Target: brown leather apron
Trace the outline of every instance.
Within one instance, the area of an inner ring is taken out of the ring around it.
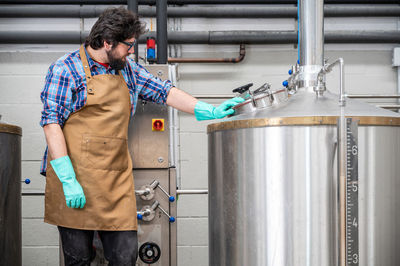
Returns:
[[[71,115],[66,122],[63,129],[68,151],[78,180],[82,187],[86,198],[86,204],[83,209],[76,209],[67,207],[61,183],[49,163],[52,159],[48,157],[47,166],[45,199],[45,214],[44,221],[48,223],[71,228],[93,230],[137,230],[136,207],[132,169],[132,165],[127,142],[128,127],[130,116],[130,97],[128,88],[122,74],[116,75],[97,75],[92,77],[86,55],[82,45],[80,53],[87,80],[87,101],[84,107]]]

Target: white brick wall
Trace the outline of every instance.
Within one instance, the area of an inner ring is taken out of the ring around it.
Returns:
[[[71,45],[64,46],[56,45],[0,45],[0,110],[3,120],[23,128],[22,149],[22,178],[30,178],[33,182],[29,185],[23,184],[23,191],[44,192],[44,179],[38,173],[45,142],[42,131],[39,125],[41,105],[39,96],[48,66],[61,55],[78,47]],[[236,64],[188,64],[179,66],[180,87],[190,93],[199,95],[212,94],[231,94],[232,89],[244,84],[253,82],[255,88],[266,82],[271,82],[274,89],[280,87],[283,80],[287,78],[287,71],[297,58],[297,52],[292,45],[253,45],[246,47],[246,56],[243,62]],[[333,60],[341,56],[345,59],[346,87],[349,93],[362,93],[391,94],[396,93],[397,81],[397,70],[391,67],[392,51],[393,45],[337,45],[326,45],[326,58]],[[208,195],[181,195],[178,200],[178,266],[201,266],[208,265]],[[43,223],[43,196],[24,196],[22,203],[23,255],[23,266],[53,266],[58,264],[58,235],[55,227]],[[180,148],[182,185],[180,189],[207,189],[207,144],[206,125],[210,122],[196,122],[192,116],[180,113]],[[182,49],[183,57],[213,56],[218,57],[237,57],[238,46],[228,46],[186,45]],[[396,19],[374,19],[369,22],[376,29],[393,29]],[[355,27],[368,29],[368,25],[357,20],[346,20],[340,24],[331,19],[328,26],[333,29],[353,22]],[[338,91],[338,71],[334,70],[327,78],[328,88],[334,92]],[[270,28],[290,29],[294,26],[293,22],[286,20],[274,20]],[[219,21],[214,19],[204,27],[208,30],[215,23],[221,23],[220,28],[230,29],[229,20]],[[76,20],[65,20],[60,24],[56,24],[57,29],[64,26],[75,29]],[[15,20],[0,19],[0,27],[14,25]],[[190,20],[185,29],[194,28],[204,20],[195,21]],[[221,100],[204,100],[216,104]],[[251,23],[249,19],[240,23]],[[21,28],[21,24],[17,22],[16,27]],[[36,21],[35,26],[42,25]],[[48,25],[52,20],[46,20]]]

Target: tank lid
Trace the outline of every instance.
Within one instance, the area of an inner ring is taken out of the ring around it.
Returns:
[[[22,136],[22,129],[19,127],[14,125],[3,123],[5,122],[0,122],[0,133],[5,133],[14,134]]]
[[[221,130],[228,130],[232,129],[271,126],[309,125],[329,125],[336,124],[337,117],[340,117],[342,110],[338,103],[338,96],[326,91],[322,97],[317,97],[313,91],[309,91],[303,90],[290,97],[288,101],[285,101],[278,105],[267,108],[263,108],[251,110],[245,113],[239,113],[218,123],[208,125],[208,133]],[[346,99],[347,103],[343,110],[346,117],[352,117],[360,120],[359,125],[400,126],[400,114],[379,108],[361,101]]]
[[[207,131],[209,133],[220,131],[236,129],[251,128],[273,126],[307,126],[330,125],[336,125],[339,118],[339,116],[309,116],[307,117],[286,117],[264,118],[260,118],[244,120],[239,120],[222,122],[209,125]],[[362,126],[400,126],[400,118],[398,117],[367,116],[345,116],[350,117],[358,121],[358,124]]]

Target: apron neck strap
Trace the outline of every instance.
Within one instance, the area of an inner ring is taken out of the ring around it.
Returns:
[[[90,80],[92,77],[90,69],[87,58],[86,53],[84,47],[84,45],[81,45],[80,50],[80,54],[81,60],[83,65],[87,80]]]

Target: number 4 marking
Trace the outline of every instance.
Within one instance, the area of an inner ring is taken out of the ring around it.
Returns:
[[[352,224],[354,227],[358,227],[357,219],[358,218],[354,217]]]

